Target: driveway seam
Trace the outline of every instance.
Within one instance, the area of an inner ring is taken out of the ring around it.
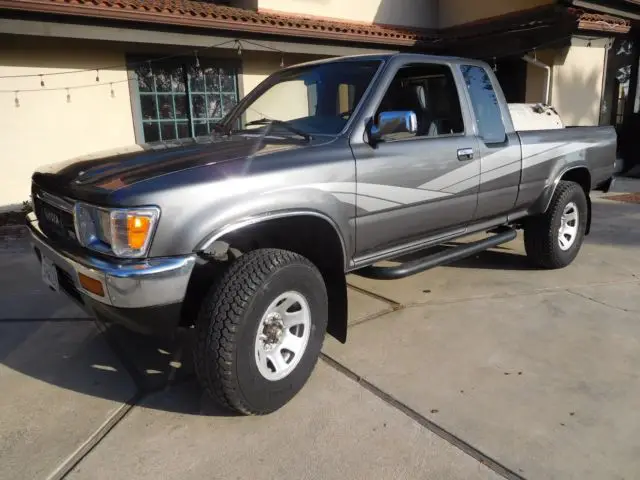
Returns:
[[[157,388],[145,388],[143,380],[141,375],[118,344],[113,339],[109,333],[108,328],[100,321],[93,319],[99,332],[103,335],[109,347],[114,353],[135,385],[136,393],[122,404],[96,431],[91,434],[87,440],[70,455],[48,476],[45,480],[62,480],[68,476],[101,442],[144,398],[152,394],[160,392],[171,386],[178,384],[175,378],[175,373],[169,377],[165,385]],[[181,348],[178,355],[182,356]]]
[[[394,397],[379,388],[325,353],[321,353],[320,358],[331,367],[368,391],[390,406],[398,410],[411,419],[482,464],[497,474],[509,480],[525,480],[525,478],[515,472],[459,437],[445,429]]]
[[[478,300],[497,300],[514,298],[531,296],[543,294],[552,294],[566,291],[573,293],[565,287],[557,287],[553,288],[548,288],[518,293],[493,294],[489,295],[455,299],[439,300],[409,303],[405,305],[401,305],[399,308],[381,311],[349,324],[349,328],[357,327],[398,311],[424,307],[432,305],[435,306],[441,306],[467,302]],[[625,280],[592,284],[576,285],[570,288],[580,288],[597,286],[620,285],[639,282],[635,279],[631,280]],[[612,308],[618,308],[610,305],[603,304]],[[601,303],[591,298],[585,297],[585,298]],[[632,312],[627,310],[623,311]]]
[[[137,392],[133,397],[121,405],[89,438],[60,464],[45,480],[62,480],[106,437],[111,430],[118,425],[133,408],[145,395],[141,392]]]
[[[355,291],[373,298],[379,300],[392,306],[393,310],[397,310],[403,308],[402,304],[393,300],[376,293],[354,285],[347,283],[348,288],[350,288]]]
[[[570,289],[566,289],[567,292],[573,295],[577,296],[595,303],[609,308],[627,313],[640,313],[640,311],[636,310],[628,309],[609,304],[605,302],[596,299],[587,295],[574,291]]]

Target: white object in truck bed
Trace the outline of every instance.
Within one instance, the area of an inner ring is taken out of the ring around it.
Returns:
[[[508,104],[514,127],[516,131],[537,130],[560,129],[564,128],[563,123],[555,109],[551,106],[540,104],[533,104],[520,103],[516,104]]]

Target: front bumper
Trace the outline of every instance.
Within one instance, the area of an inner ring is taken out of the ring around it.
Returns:
[[[170,326],[179,324],[179,313],[196,260],[196,255],[175,257],[143,259],[127,262],[108,261],[84,253],[79,254],[53,244],[40,229],[34,214],[28,216],[28,225],[31,235],[31,241],[39,259],[45,256],[54,264],[58,274],[60,290],[91,314],[106,320],[124,324],[142,333],[165,332]],[[78,276],[80,273],[101,283],[104,295],[100,296],[90,292],[82,287]]]

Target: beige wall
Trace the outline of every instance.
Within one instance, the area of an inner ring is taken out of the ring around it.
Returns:
[[[444,28],[465,23],[472,22],[482,19],[501,15],[525,9],[533,8],[541,5],[553,3],[553,0],[440,0],[438,10],[439,27]]]
[[[525,101],[528,103],[540,103],[544,102],[545,88],[545,82],[547,75],[547,71],[539,66],[527,64],[526,96]],[[536,53],[535,58],[539,61],[547,65],[551,66],[550,91],[551,93],[553,86],[553,66],[556,55],[556,50],[544,50]]]
[[[412,26],[426,28],[437,28],[437,8],[438,0],[259,0],[259,9],[278,11],[311,16],[340,19],[357,22]]]
[[[565,125],[580,126],[598,125],[600,104],[602,93],[605,56],[606,51],[604,47],[593,46],[591,47],[575,45],[557,54],[553,71],[552,104],[558,111]]]
[[[603,80],[606,49],[603,40],[592,42],[591,46],[587,46],[584,41],[574,40],[573,45],[562,50],[542,51],[537,54],[538,60],[552,66],[551,77],[551,94],[550,103],[558,112],[564,124],[568,126],[587,126],[598,125],[603,84]],[[532,103],[542,102],[544,85],[545,73],[544,69],[528,64],[527,71],[527,82],[526,101]]]
[[[70,91],[71,103],[67,102],[67,91],[47,91],[47,89],[96,84],[96,71],[45,77],[45,88],[40,87],[40,78],[0,78],[0,90],[38,90],[18,94],[20,106],[16,108],[14,93],[0,93],[0,148],[3,172],[0,188],[0,208],[28,200],[31,174],[38,166],[101,150],[135,143],[129,91],[127,82],[112,85],[116,97],[111,98],[109,82],[121,82],[127,78],[124,70],[100,71],[100,86]],[[50,73],[89,68],[99,65],[124,65],[125,55],[102,50],[84,50],[80,41],[73,46],[66,44],[27,42],[9,38],[0,38],[0,76],[6,76]]]

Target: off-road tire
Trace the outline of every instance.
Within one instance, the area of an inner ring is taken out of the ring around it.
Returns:
[[[312,263],[301,255],[288,251],[276,249],[260,249],[244,254],[233,262],[219,281],[215,282],[203,301],[195,326],[196,335],[194,353],[195,368],[200,384],[213,400],[223,408],[245,415],[264,415],[277,410],[286,404],[303,388],[315,367],[323,344],[328,318],[328,300],[326,288],[322,275]],[[258,327],[267,308],[279,295],[290,290],[298,291],[308,303],[311,314],[311,326],[309,340],[299,363],[289,375],[278,381],[267,380],[259,371],[255,359],[255,340]]]
[[[588,213],[588,204],[585,192],[579,184],[569,181],[561,181],[556,188],[548,209],[544,214],[529,218],[524,227],[524,241],[526,253],[529,260],[536,267],[547,269],[559,269],[570,265],[576,257],[583,243],[586,229]],[[570,202],[575,202],[578,212],[578,232],[573,244],[566,250],[561,249],[558,241],[562,215],[565,208]]]

